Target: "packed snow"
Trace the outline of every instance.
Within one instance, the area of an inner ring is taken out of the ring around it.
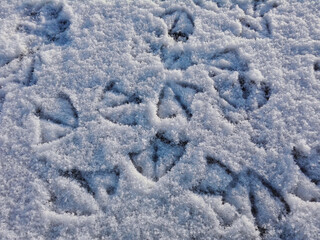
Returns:
[[[0,239],[247,239],[320,239],[320,2],[316,0],[138,0],[134,1],[2,0],[0,7]]]

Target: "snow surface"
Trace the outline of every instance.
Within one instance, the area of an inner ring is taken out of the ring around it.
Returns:
[[[300,239],[320,239],[320,4],[318,0],[255,0],[115,1],[34,1],[2,0],[0,7],[0,239]]]

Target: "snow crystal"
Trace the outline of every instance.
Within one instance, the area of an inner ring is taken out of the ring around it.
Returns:
[[[0,8],[0,239],[319,239],[320,233],[320,49],[320,3],[309,0],[177,0],[98,1],[40,0],[31,1],[4,0]]]

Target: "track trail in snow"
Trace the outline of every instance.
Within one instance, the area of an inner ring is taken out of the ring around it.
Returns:
[[[21,125],[21,134],[26,134],[27,163],[26,168],[36,181],[35,187],[39,193],[39,211],[46,225],[40,234],[49,239],[71,238],[72,233],[96,239],[179,239],[293,239],[295,235],[306,238],[314,235],[307,228],[303,230],[302,206],[308,206],[315,211],[319,209],[320,193],[320,143],[316,136],[320,129],[311,130],[317,120],[303,119],[303,111],[307,109],[319,116],[319,109],[310,104],[320,100],[316,95],[320,77],[319,48],[316,42],[312,51],[305,53],[305,47],[294,46],[298,50],[293,54],[283,39],[276,22],[281,22],[280,12],[287,3],[281,0],[193,0],[186,3],[165,1],[139,2],[135,5],[94,3],[91,10],[80,4],[87,12],[85,21],[70,10],[73,5],[58,1],[41,1],[20,6],[15,32],[24,40],[25,49],[6,57],[0,56],[0,121],[14,129],[14,125]],[[304,66],[306,70],[301,78],[310,77],[313,83],[305,83],[294,78],[295,67],[285,60],[289,56],[309,57]],[[296,109],[284,102],[299,102],[309,90],[307,107],[303,110],[303,101]],[[306,135],[291,115],[291,110],[306,127]],[[13,137],[10,143],[19,146],[19,138]],[[286,80],[289,91],[282,88]],[[313,227],[320,221],[316,215]],[[14,113],[14,107],[22,109]],[[293,226],[300,216],[297,227]]]

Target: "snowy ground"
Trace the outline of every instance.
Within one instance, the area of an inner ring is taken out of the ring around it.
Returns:
[[[18,1],[2,0],[0,7],[0,239],[288,239],[320,239],[320,2],[316,0],[244,0],[126,1]]]

